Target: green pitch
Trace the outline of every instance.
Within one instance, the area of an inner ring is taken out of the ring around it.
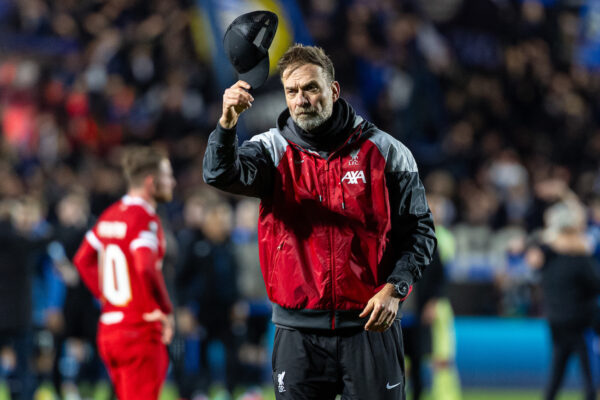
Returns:
[[[479,389],[463,389],[463,395],[462,400],[542,400],[542,391],[541,390]],[[44,383],[36,393],[34,400],[54,400],[56,399],[50,385]],[[178,398],[176,389],[173,384],[167,383],[164,388],[160,400],[175,400]],[[99,385],[93,396],[94,400],[108,400],[110,391],[107,385]],[[563,391],[557,400],[578,400],[582,397],[582,392],[570,391]],[[10,400],[10,396],[4,382],[0,382],[0,400]],[[263,392],[264,400],[274,400],[274,395],[272,389],[266,388]],[[217,400],[228,399],[216,390],[210,400]],[[435,400],[426,394],[425,400]],[[236,400],[237,395],[230,400]]]
[[[542,390],[518,390],[480,389],[478,390],[463,390],[463,400],[538,400],[536,399],[542,400]],[[557,400],[578,400],[582,398],[582,394],[577,392],[572,392],[571,391],[562,393],[557,398]],[[433,399],[426,397],[427,400],[433,400]]]

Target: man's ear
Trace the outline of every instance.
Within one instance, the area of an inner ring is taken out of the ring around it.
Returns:
[[[340,86],[338,82],[337,81],[333,81],[331,84],[332,96],[333,102],[337,101],[339,99],[340,95]]]
[[[154,175],[150,174],[144,178],[144,186],[147,192],[153,194],[156,188],[156,180]]]

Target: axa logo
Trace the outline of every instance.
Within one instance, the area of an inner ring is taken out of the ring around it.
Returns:
[[[348,163],[349,166],[356,166],[359,164],[358,157],[358,153],[360,152],[360,148],[359,148],[354,151],[350,152],[350,154],[349,154],[351,159],[350,160]]]
[[[278,389],[279,393],[282,393],[286,391],[285,388],[283,380],[286,372],[284,370],[282,373],[278,373],[277,375],[278,381]]]
[[[347,180],[349,185],[350,184],[358,184],[358,180],[360,179],[364,183],[366,183],[365,173],[361,170],[359,171],[350,171],[346,172],[346,173],[342,179],[342,183]]]

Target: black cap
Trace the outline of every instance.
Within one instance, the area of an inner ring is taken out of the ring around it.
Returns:
[[[228,27],[224,36],[224,45],[228,58],[238,74],[238,78],[250,84],[253,89],[257,88],[265,82],[269,73],[269,63],[268,50],[274,38],[278,23],[278,19],[277,15],[269,11],[255,11],[238,16]]]

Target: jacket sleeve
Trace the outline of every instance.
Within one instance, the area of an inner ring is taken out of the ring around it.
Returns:
[[[593,256],[589,256],[587,266],[583,270],[583,284],[587,287],[588,291],[594,295],[600,294],[600,266],[597,260]]]
[[[432,215],[427,203],[424,187],[419,177],[414,160],[409,151],[403,155],[409,158],[408,164],[413,167],[407,170],[393,170],[386,173],[389,193],[392,223],[392,245],[399,250],[396,252],[397,258],[394,268],[386,282],[394,283],[405,281],[411,285],[420,279],[425,268],[431,262],[437,243]]]
[[[216,128],[211,134],[209,138],[203,162],[203,176],[206,183],[220,189],[231,193],[262,198],[269,194],[272,188],[274,165],[263,145],[258,141],[246,141],[238,148],[238,139],[234,129],[225,129],[218,124]]]

